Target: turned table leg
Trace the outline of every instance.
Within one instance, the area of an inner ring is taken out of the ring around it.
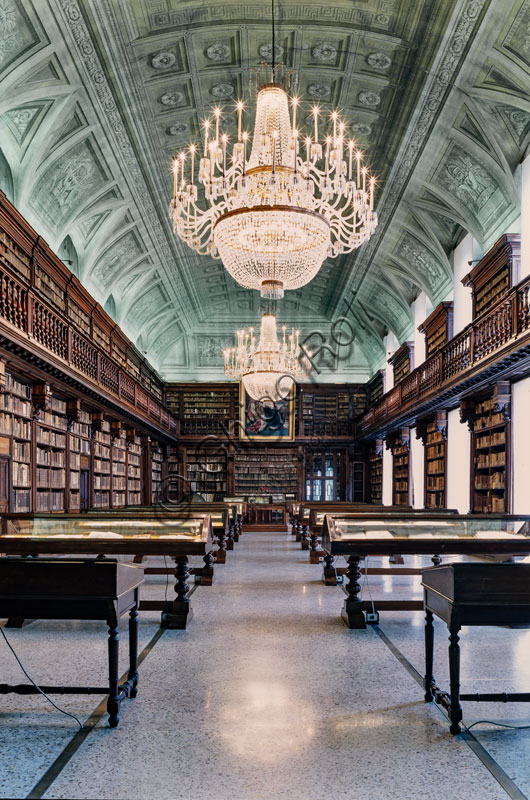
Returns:
[[[333,565],[335,560],[334,556],[329,553],[325,552],[324,555],[324,567],[322,575],[322,581],[325,585],[330,586],[337,586],[337,578],[336,569]]]
[[[226,539],[225,530],[223,529],[218,535],[218,549],[215,554],[215,559],[217,564],[222,564],[226,563]]]
[[[233,550],[234,548],[234,525],[232,521],[229,521],[228,532],[228,536],[226,542],[226,549],[229,550]]]
[[[189,589],[186,579],[188,576],[188,557],[175,557],[176,566],[175,571],[175,589],[176,597],[173,601],[168,603],[166,609],[162,612],[161,627],[171,629],[184,629],[192,618],[193,614],[189,598],[186,596]]]
[[[316,564],[320,563],[321,558],[324,556],[324,552],[320,546],[319,537],[317,534],[312,533],[310,539],[310,563]]]
[[[211,552],[208,552],[203,558],[204,565],[200,571],[200,585],[209,586],[213,584],[214,576],[214,566],[215,560]]]
[[[361,577],[360,564],[361,558],[351,554],[348,559],[348,583],[345,589],[347,596],[342,609],[341,614],[343,620],[349,628],[353,628],[362,629],[366,628],[365,618],[362,610],[360,597],[361,585],[359,581]]]
[[[129,612],[129,662],[128,681],[130,681],[129,697],[133,698],[137,696],[138,692],[138,611],[136,607]]]
[[[301,546],[302,550],[308,550],[310,546],[309,529],[308,525],[304,524],[302,525]]]
[[[460,727],[459,723],[462,719],[462,709],[460,703],[460,655],[459,638],[458,633],[460,629],[460,625],[452,623],[449,628],[450,633],[449,638],[449,660],[450,682],[450,698],[451,702],[450,706],[449,715],[451,723],[450,730],[452,734],[456,734],[460,733]]]
[[[119,637],[117,621],[111,619],[108,623],[109,634],[108,643],[109,683],[109,696],[107,704],[107,711],[109,715],[109,724],[111,728],[117,727],[119,720],[119,714],[120,704],[118,680],[119,658]]]
[[[294,526],[293,531],[295,534],[295,538],[297,542],[301,541],[302,537],[302,527],[301,522],[297,521]]]
[[[425,669],[425,674],[423,684],[425,691],[424,702],[431,702],[433,699],[432,688],[435,682],[433,675],[433,659],[434,637],[433,614],[430,610],[426,609],[425,618]]]

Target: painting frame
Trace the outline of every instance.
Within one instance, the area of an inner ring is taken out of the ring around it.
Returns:
[[[287,432],[278,434],[271,430],[265,433],[250,430],[250,424],[256,424],[255,420],[250,420],[249,415],[250,405],[260,401],[253,401],[246,391],[242,381],[239,383],[239,439],[246,441],[265,442],[263,441],[278,443],[295,441],[295,408],[296,384],[293,383],[287,398],[274,404],[279,410],[288,403],[287,414]]]

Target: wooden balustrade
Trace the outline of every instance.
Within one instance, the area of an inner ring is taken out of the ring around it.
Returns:
[[[33,289],[28,289],[4,270],[0,268],[0,318],[26,334],[44,348],[71,365],[78,371],[101,385],[106,390],[146,413],[172,433],[177,432],[176,420],[126,373],[84,337],[67,321],[36,296]]]
[[[476,364],[499,351],[522,334],[530,330],[530,277],[512,288],[492,307],[479,316],[462,331],[450,340],[443,348],[408,375],[361,417],[357,424],[357,431],[363,433],[391,417],[395,416],[443,388],[445,384],[465,375]]]

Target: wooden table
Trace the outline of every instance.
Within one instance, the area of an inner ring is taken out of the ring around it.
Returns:
[[[357,515],[326,515],[322,532],[322,547],[331,556],[345,556],[348,560],[348,583],[344,590],[347,596],[341,614],[346,625],[351,628],[366,628],[365,612],[371,610],[372,602],[361,601],[361,575],[360,562],[368,556],[386,556],[394,554],[434,555],[457,554],[468,555],[503,554],[507,557],[530,554],[530,516],[514,516],[499,514],[446,515],[427,513],[411,513],[366,517],[361,518]],[[422,610],[423,602],[414,600],[373,600],[376,610]]]
[[[173,600],[163,601],[143,601],[139,610],[162,610],[161,626],[165,628],[184,629],[193,616],[188,593],[190,588],[187,583],[189,555],[204,556],[212,551],[212,527],[209,515],[167,520],[152,518],[140,519],[116,512],[116,516],[105,515],[104,519],[80,514],[41,515],[35,514],[3,514],[0,541],[0,552],[10,555],[127,555],[131,556],[144,555],[171,556],[175,562],[175,596]]]
[[[460,701],[501,702],[530,702],[530,693],[492,693],[460,694],[460,659],[459,630],[463,626],[512,625],[530,625],[530,564],[501,564],[459,563],[435,567],[423,571],[424,603],[426,615],[425,636],[425,671],[424,686],[426,703],[434,700],[445,708],[449,715],[451,733],[459,734],[462,715]],[[449,632],[450,695],[437,687],[433,674],[434,629],[433,622],[434,614],[446,622]]]
[[[107,705],[110,727],[118,726],[121,701],[127,697],[134,698],[138,691],[138,661],[137,657],[139,588],[144,581],[143,568],[130,564],[120,563],[114,559],[69,559],[47,558],[31,559],[7,557],[0,559],[0,617],[81,620],[105,620],[109,630],[108,649],[109,671],[109,686],[100,688],[89,687],[40,686],[45,693],[77,694],[82,693],[109,694]],[[119,686],[119,619],[129,611],[129,670],[126,682]],[[0,684],[0,694],[38,694],[38,689],[31,684]]]
[[[244,520],[243,531],[274,531],[287,532],[287,513],[285,504],[259,503],[254,504],[248,503],[247,510]]]

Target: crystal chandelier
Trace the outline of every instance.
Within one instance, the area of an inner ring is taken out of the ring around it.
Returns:
[[[276,317],[272,313],[262,315],[259,342],[257,346],[253,327],[249,331],[237,330],[237,347],[224,350],[225,370],[226,376],[232,379],[241,380],[251,398],[268,402],[276,402],[288,396],[291,388],[297,380],[305,379],[311,372],[310,353],[306,354],[299,344],[299,331],[292,330],[288,336],[286,326],[282,326],[282,342],[278,340]]]
[[[377,225],[377,213],[373,210],[375,177],[371,177],[353,140],[347,141],[346,126],[335,110],[331,113],[328,123],[319,125],[320,109],[316,106],[312,108],[311,135],[302,136],[295,123],[300,99],[289,96],[275,80],[274,51],[274,12],[273,8],[273,47],[272,82],[262,86],[258,93],[252,140],[243,125],[244,105],[240,100],[235,107],[237,114],[237,140],[231,147],[228,135],[220,130],[223,117],[221,108],[213,108],[213,119],[204,120],[204,140],[202,152],[195,143],[173,161],[174,189],[169,211],[175,233],[198,253],[220,258],[229,274],[244,288],[260,290],[262,297],[277,299],[283,297],[284,289],[297,289],[313,279],[326,257],[350,252],[370,238]],[[199,183],[203,188],[204,198],[199,199]]]

